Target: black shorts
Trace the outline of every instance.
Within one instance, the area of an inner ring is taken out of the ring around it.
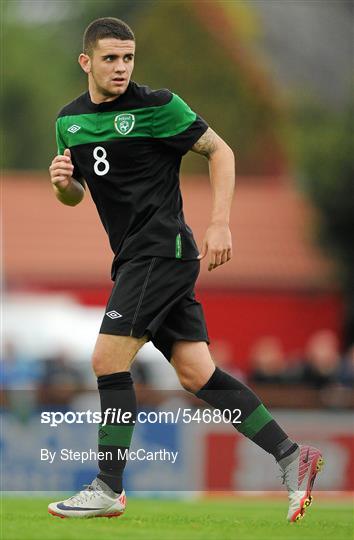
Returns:
[[[142,257],[120,262],[112,292],[107,304],[106,311],[100,330],[102,334],[133,336],[138,338],[147,335],[156,347],[170,360],[173,343],[178,340],[209,342],[208,334],[201,304],[195,299],[194,286],[199,273],[200,265],[199,260],[186,260],[157,257]]]

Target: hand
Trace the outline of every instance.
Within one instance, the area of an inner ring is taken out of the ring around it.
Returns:
[[[202,248],[198,259],[202,259],[209,253],[209,258],[208,271],[210,271],[225,263],[231,259],[232,255],[232,246],[231,233],[228,225],[221,223],[212,223],[207,230],[202,244]]]
[[[70,184],[74,168],[71,159],[71,153],[69,149],[64,149],[64,155],[57,155],[53,160],[49,168],[52,183],[60,193],[66,190]]]

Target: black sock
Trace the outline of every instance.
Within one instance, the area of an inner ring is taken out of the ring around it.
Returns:
[[[195,395],[221,411],[230,410],[233,418],[235,418],[234,409],[239,409],[242,413],[238,419],[241,423],[233,423],[234,427],[266,451],[274,456],[277,461],[296,450],[297,445],[291,441],[261,402],[254,392],[244,384],[218,368],[217,367],[209,380]]]
[[[106,483],[114,492],[119,493],[122,491],[122,477],[126,461],[126,454],[129,450],[136,419],[136,412],[137,408],[136,399],[133,383],[130,372],[120,372],[108,375],[100,376],[97,379],[101,405],[102,422],[99,428],[98,436],[99,440],[98,448],[99,452],[104,452],[105,459],[99,460],[100,472],[97,477]],[[117,418],[117,412],[121,412],[120,418]],[[121,417],[125,413],[127,413],[124,418]]]

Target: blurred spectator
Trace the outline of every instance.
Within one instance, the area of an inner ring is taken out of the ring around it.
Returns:
[[[1,384],[0,401],[2,409],[13,414],[21,421],[26,422],[30,417],[36,406],[36,388],[41,375],[41,364],[38,360],[18,354],[15,344],[9,340],[5,340],[1,352]]]
[[[141,354],[138,352],[130,369],[132,377],[134,381],[135,385],[141,385],[146,386],[150,388],[153,387],[153,376],[151,367],[151,363],[149,361],[145,361]]]
[[[18,354],[14,343],[9,340],[5,340],[1,352],[1,385],[3,389],[15,389],[19,390],[28,389],[33,389],[37,384],[41,375],[41,366],[40,361]]]
[[[336,382],[340,363],[339,344],[336,335],[331,330],[323,330],[314,334],[310,339],[307,345],[305,353],[305,357],[302,368],[302,372],[300,382],[309,386],[320,389]]]
[[[152,362],[149,355],[145,356],[140,350],[136,356],[130,370],[134,383],[139,408],[155,405],[160,402],[161,399],[158,391],[154,390],[154,382]]]
[[[255,344],[251,353],[251,371],[249,377],[249,382],[263,384],[291,383],[296,381],[296,368],[289,367],[286,361],[283,349],[279,340],[274,337],[264,337]]]
[[[338,371],[337,380],[340,384],[346,387],[354,387],[354,343],[349,349],[345,355],[342,362],[339,367]]]
[[[65,409],[70,406],[71,401],[76,397],[77,393],[84,389],[82,378],[80,371],[73,363],[66,351],[63,349],[58,351],[56,355],[52,357],[43,360],[43,368],[42,375],[38,389],[38,400],[41,405],[45,404],[47,408],[52,406],[57,410],[58,408]]]
[[[223,340],[213,340],[210,346],[210,352],[214,361],[217,366],[239,380],[244,381],[245,379],[245,374],[237,366],[233,353],[232,347],[229,341]]]

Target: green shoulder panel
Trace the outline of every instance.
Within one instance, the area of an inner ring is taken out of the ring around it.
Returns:
[[[165,105],[155,108],[153,131],[154,138],[165,138],[173,136],[183,132],[195,121],[196,115],[184,101],[178,96],[178,95],[173,94],[171,101]]]
[[[152,121],[154,111],[148,108],[129,111],[115,111],[74,115],[64,116],[57,119],[57,130],[65,147],[71,147],[79,145],[107,141],[122,138],[147,137],[152,137]]]
[[[58,118],[56,124],[56,134],[58,149],[58,153],[62,154],[64,149],[84,144],[103,142],[117,139],[147,137],[154,138],[166,138],[183,132],[195,121],[196,115],[182,99],[173,93],[172,99],[166,105],[123,111],[114,111],[64,116]]]
[[[57,120],[56,125],[56,135],[57,151],[58,155],[63,155],[66,146],[63,140],[61,135],[59,122]]]

